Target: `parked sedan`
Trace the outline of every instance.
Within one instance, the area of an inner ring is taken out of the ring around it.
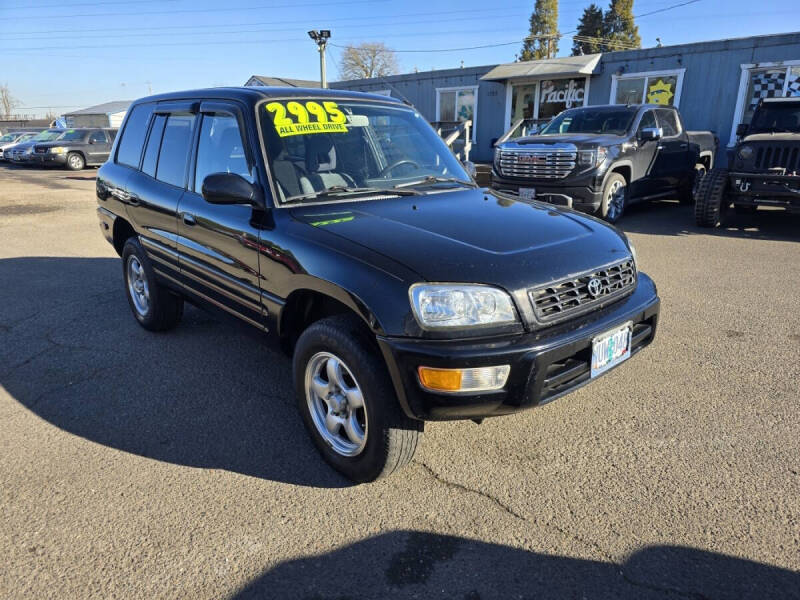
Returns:
[[[15,145],[29,140],[35,136],[37,132],[13,132],[0,136],[0,160],[6,160],[4,152],[9,149]]]
[[[34,147],[37,143],[50,141],[58,139],[66,130],[59,128],[54,128],[40,132],[33,137],[22,143],[18,143],[5,151],[5,156],[8,161],[17,164],[26,163],[30,161]]]
[[[112,129],[87,128],[85,129],[69,129],[60,136],[56,140],[35,144],[33,153],[30,159],[32,163],[44,166],[65,166],[71,170],[81,170],[87,166],[103,164],[108,158],[117,131]]]

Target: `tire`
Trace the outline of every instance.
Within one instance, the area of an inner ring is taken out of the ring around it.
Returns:
[[[174,328],[182,319],[184,304],[183,298],[174,294],[156,281],[155,275],[151,265],[137,237],[130,237],[125,243],[122,254],[123,275],[125,284],[126,295],[131,309],[135,318],[144,329],[157,332],[164,331]]]
[[[752,215],[756,213],[757,207],[756,205],[740,204],[734,204],[734,210],[736,214],[741,215]]]
[[[628,193],[627,183],[624,177],[618,173],[611,173],[604,184],[601,205],[601,217],[609,223],[615,223],[622,217],[627,203]]]
[[[350,480],[360,483],[387,476],[411,461],[422,435],[424,424],[407,416],[401,409],[381,355],[370,341],[364,325],[355,315],[340,315],[317,321],[305,330],[298,339],[293,356],[293,376],[298,409],[317,448],[326,462]],[[333,432],[325,424],[332,423]]]
[[[727,169],[712,169],[699,183],[695,197],[695,217],[697,225],[703,227],[718,227],[724,223],[729,202],[727,201],[728,173]]]
[[[694,169],[687,182],[686,181],[679,191],[678,199],[681,204],[692,204],[694,201],[694,197],[700,182],[706,174],[707,170],[704,164],[699,163],[694,166]]]
[[[66,161],[66,165],[69,170],[75,171],[79,171],[85,168],[86,165],[84,157],[79,153],[75,152],[70,152],[67,156]]]

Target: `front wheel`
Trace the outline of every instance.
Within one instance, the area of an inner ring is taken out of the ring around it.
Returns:
[[[305,330],[298,340],[293,357],[293,375],[298,409],[315,444],[326,462],[352,481],[367,482],[387,475],[411,461],[423,432],[423,423],[406,416],[400,406],[379,352],[371,345],[361,322],[354,316],[335,316],[318,321]]]
[[[85,160],[82,155],[76,152],[72,152],[67,155],[66,164],[69,170],[78,171],[84,169],[85,165]]]
[[[601,208],[601,215],[603,219],[610,223],[615,223],[620,219],[624,212],[627,201],[627,183],[624,177],[617,173],[612,173],[607,179],[603,189]]]
[[[727,196],[728,182],[728,171],[724,169],[712,169],[703,178],[698,185],[695,195],[695,217],[697,225],[703,227],[718,227],[724,223],[728,207],[730,203]]]

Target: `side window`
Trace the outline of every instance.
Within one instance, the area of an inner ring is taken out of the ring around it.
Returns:
[[[134,168],[138,168],[145,137],[148,122],[152,109],[152,105],[138,105],[133,108],[122,133],[122,138],[118,147],[117,156],[117,162]]]
[[[157,165],[156,178],[161,181],[179,187],[184,187],[186,167],[188,160],[195,115],[177,115],[171,114],[167,118]]]
[[[656,128],[657,126],[656,121],[653,110],[649,110],[643,113],[637,132],[637,133],[641,132],[644,128]]]
[[[680,132],[680,127],[677,120],[675,111],[664,109],[657,109],[659,123],[663,131],[664,137],[670,137],[678,135]]]
[[[104,131],[94,131],[90,136],[89,141],[96,143],[106,143],[107,141]]]
[[[194,190],[199,193],[202,188],[202,183],[206,176],[213,173],[232,173],[240,175],[252,183],[253,178],[248,165],[241,134],[236,118],[226,114],[205,114],[203,118],[199,139],[195,175]]]
[[[157,161],[166,119],[166,115],[156,115],[153,122],[145,151],[144,159],[142,165],[142,171],[151,177],[155,176]]]

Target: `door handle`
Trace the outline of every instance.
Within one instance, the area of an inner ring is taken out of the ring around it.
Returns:
[[[688,143],[681,143],[680,146],[681,149],[684,149],[688,147]]]
[[[182,216],[183,223],[189,226],[193,226],[197,223],[196,222],[195,216],[189,213],[183,213]]]

